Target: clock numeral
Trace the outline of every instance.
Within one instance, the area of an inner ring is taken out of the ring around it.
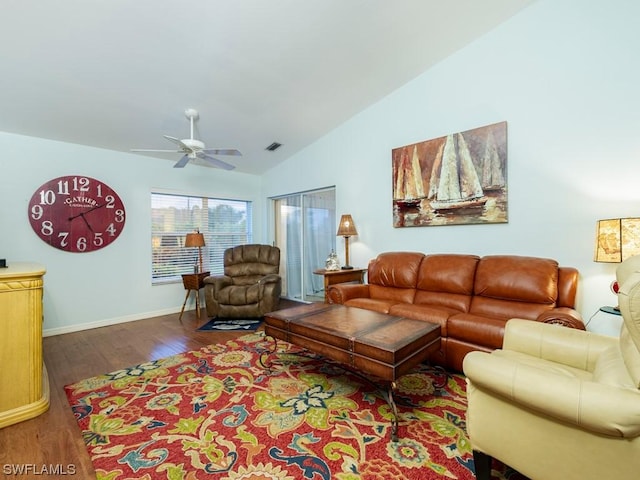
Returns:
[[[58,181],[58,194],[63,195],[69,195],[69,193],[68,186],[69,188],[68,181],[59,180],[61,181]]]
[[[99,184],[97,186],[97,197],[101,197],[100,198],[103,196],[102,193],[102,186],[103,185]]]
[[[93,244],[94,246],[99,247],[103,245],[104,243],[104,241],[102,237],[102,233],[95,232],[94,235]]]
[[[51,205],[55,203],[55,193],[51,190],[42,190],[39,192],[40,196],[40,204],[42,204]]]
[[[119,223],[125,222],[124,221],[125,217],[124,214],[124,210],[120,209],[117,209],[115,212],[115,220]]]
[[[31,215],[34,220],[38,220],[42,217],[44,212],[42,207],[40,205],[34,204],[31,209]]]
[[[74,177],[73,180],[73,190],[76,191],[86,192],[89,191],[90,180],[88,178],[84,177]]]
[[[87,242],[86,238],[82,237],[79,237],[76,242],[76,249],[81,252],[85,251],[87,247]]]
[[[60,246],[65,247],[69,246],[68,245],[67,239],[68,239],[69,232],[60,232],[59,231],[58,236],[61,240],[60,241]]]
[[[110,208],[111,209],[115,207],[115,199],[113,195],[107,195],[106,198],[107,203],[106,208]]]
[[[110,236],[115,236],[115,235],[117,231],[113,223],[110,223],[108,227],[104,230],[109,233]]]
[[[50,236],[52,235],[54,231],[52,222],[47,220],[48,221],[43,221],[41,225],[41,232],[43,235]]]

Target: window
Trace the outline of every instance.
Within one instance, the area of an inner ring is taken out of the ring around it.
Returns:
[[[181,274],[194,272],[194,266],[199,264],[198,248],[184,248],[186,234],[198,230],[204,234],[206,246],[202,247],[203,267],[204,271],[209,271],[213,274],[223,274],[223,255],[227,248],[252,242],[252,202],[244,201],[169,194],[151,193],[152,213],[152,283],[155,284],[181,281]]]

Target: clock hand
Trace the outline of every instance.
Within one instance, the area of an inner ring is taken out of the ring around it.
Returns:
[[[85,216],[83,215],[92,211],[103,207],[107,205],[106,203],[90,208],[91,209],[87,210],[75,215],[68,218],[69,221],[81,216]]]
[[[84,215],[84,213],[80,214],[80,215],[86,224],[89,229],[93,233],[95,233],[93,229],[89,223]]]

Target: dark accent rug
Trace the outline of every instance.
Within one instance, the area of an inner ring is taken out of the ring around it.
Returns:
[[[321,357],[311,358],[295,355],[301,349],[278,340],[279,363],[270,374],[259,363],[260,354],[273,348],[274,341],[257,332],[226,343],[207,347],[91,378],[66,386],[65,390],[99,480],[201,480],[213,478],[221,480],[281,480],[474,479],[472,454],[465,430],[466,393],[464,376],[451,374],[443,388],[433,387],[444,379],[440,373],[423,365],[398,380],[398,397],[405,406],[400,406],[399,442],[390,441],[391,408],[370,384]],[[494,461],[493,479],[523,480],[522,476]]]
[[[199,331],[225,331],[238,330],[255,331],[262,323],[264,319],[229,319],[215,318],[198,328]]]

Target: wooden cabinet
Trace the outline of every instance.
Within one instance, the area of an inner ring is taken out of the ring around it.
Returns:
[[[46,411],[49,406],[49,390],[47,374],[43,364],[42,339],[43,306],[42,308],[44,267],[36,263],[17,262],[6,268],[0,268],[0,428],[32,418]]]

